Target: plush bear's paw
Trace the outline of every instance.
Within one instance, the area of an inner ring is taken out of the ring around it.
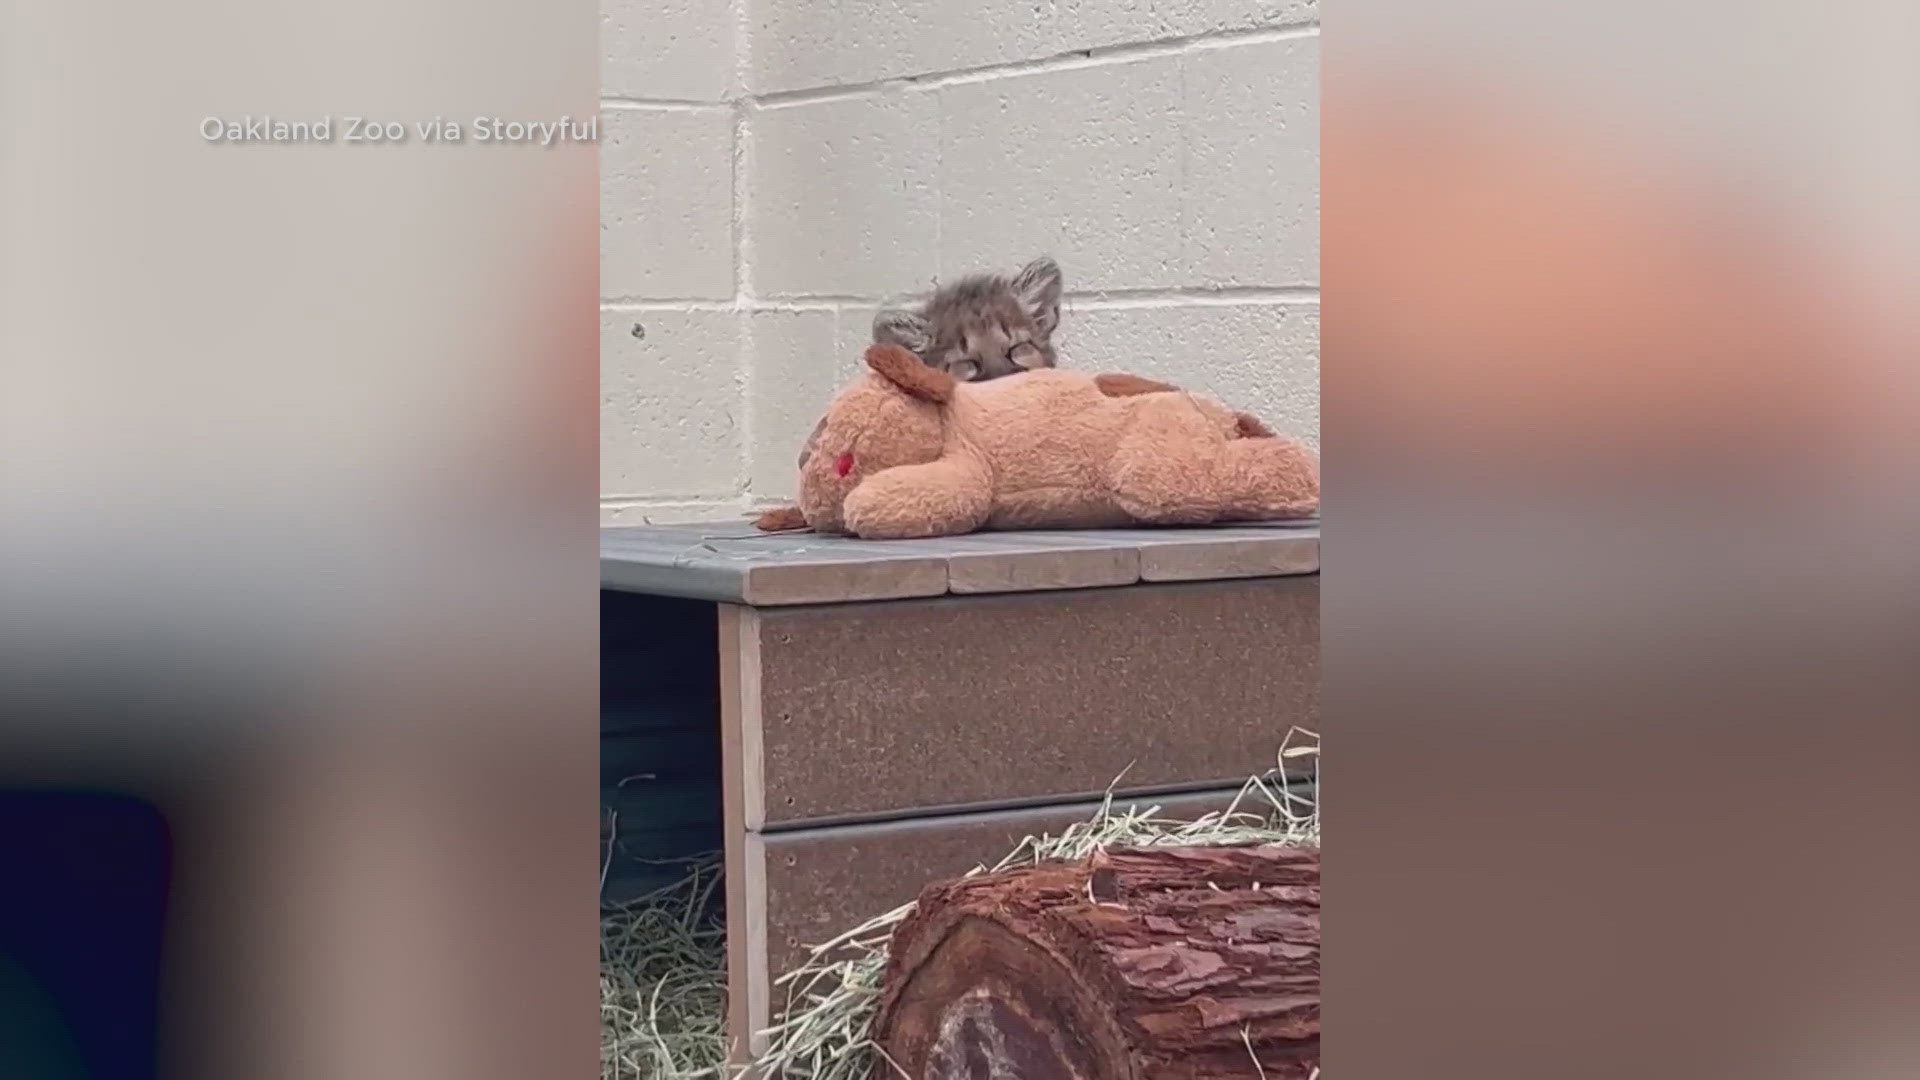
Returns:
[[[935,484],[911,482],[906,472],[922,472],[929,467],[919,466],[877,475],[860,484],[843,502],[842,513],[848,532],[865,539],[892,539],[925,538],[965,533],[978,526],[978,516],[967,492]]]
[[[861,485],[848,495],[843,503],[842,514],[847,530],[855,536],[865,539],[896,539],[921,538],[941,535],[943,531],[938,522],[917,511],[922,500],[914,497],[916,493],[895,485],[869,483]]]

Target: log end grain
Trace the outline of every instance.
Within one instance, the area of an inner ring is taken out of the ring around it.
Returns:
[[[1110,1014],[1102,1014],[1057,959],[986,918],[962,918],[932,944],[925,961],[892,999],[889,1050],[906,1074],[926,1080],[992,1080],[1017,1077],[1054,1077],[1083,1080],[1119,1075],[1125,1061],[1125,1043]]]
[[[1049,864],[933,886],[895,934],[875,1036],[884,1058],[875,1075],[933,1080],[1306,1080],[1317,1066],[1319,1051],[1319,896],[1317,851],[1276,846],[1113,851],[1076,864]]]

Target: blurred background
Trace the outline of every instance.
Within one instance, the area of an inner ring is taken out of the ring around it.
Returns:
[[[155,7],[14,3],[0,13],[0,781],[11,793],[103,798],[130,825],[104,834],[63,800],[10,807],[7,889],[101,900],[101,919],[162,919],[152,1072],[177,1077],[589,1076],[595,1067],[595,521],[738,513],[779,498],[793,448],[884,297],[1052,252],[1068,275],[1062,362],[1172,376],[1271,413],[1325,450],[1323,776],[1330,815],[1326,1064],[1337,1076],[1907,1078],[1920,1071],[1917,825],[1920,821],[1920,338],[1915,338],[1920,20],[1912,3],[1592,5],[1364,0],[1326,12],[1277,0],[1048,0],[974,5],[733,3],[184,3]],[[208,145],[206,117],[602,117],[600,145]],[[66,902],[8,906],[4,990],[25,1008],[73,1008],[42,964],[100,954],[28,949]],[[141,860],[119,886],[50,875],[78,850]],[[127,934],[122,977],[135,981],[147,945]]]
[[[8,903],[0,950],[64,1009],[74,1038],[128,1048],[93,1077],[387,1077],[591,1075],[595,1067],[596,584],[594,535],[596,146],[423,142],[413,126],[436,118],[547,122],[595,115],[598,15],[582,3],[234,4],[195,0],[162,8],[23,3],[0,7],[0,788],[17,793],[0,856]],[[207,118],[334,119],[330,143],[208,143]],[[68,800],[92,797],[159,820],[165,844],[91,830]],[[141,1008],[62,990],[106,983],[142,987],[158,1029],[101,1024]],[[401,123],[410,137],[378,145],[345,141],[347,117]],[[125,928],[164,918],[164,939],[64,928],[83,912]],[[52,868],[125,864],[125,888]]]
[[[1914,5],[1690,2],[1648,9],[1488,0],[1443,5],[1376,0],[1330,9],[1323,32],[1326,524],[1322,620],[1328,817],[1325,1066],[1332,1076],[1894,1078],[1920,1071],[1920,951],[1920,870],[1902,842],[1920,814],[1920,344],[1914,314],[1920,126]]]
[[[606,0],[602,27],[601,509],[608,525],[728,517],[794,496],[794,457],[831,395],[856,372],[877,309],[970,273],[1011,273],[1043,253],[1060,261],[1068,295],[1056,340],[1062,367],[1139,372],[1222,397],[1313,443],[1319,432],[1319,25],[1312,0],[956,4],[919,0],[693,2]]]

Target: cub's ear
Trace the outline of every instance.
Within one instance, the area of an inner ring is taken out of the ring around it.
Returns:
[[[872,341],[877,344],[891,344],[900,346],[915,354],[925,354],[931,345],[931,329],[927,320],[921,315],[902,309],[883,309],[875,317],[872,329]]]
[[[1058,325],[1063,286],[1062,272],[1056,262],[1050,257],[1043,256],[1034,260],[1021,269],[1012,280],[1012,287],[1021,304],[1035,324],[1042,338],[1049,338]]]
[[[950,401],[957,381],[947,372],[929,367],[912,353],[896,345],[875,343],[866,350],[865,358],[869,367],[908,394],[931,402],[942,403]]]

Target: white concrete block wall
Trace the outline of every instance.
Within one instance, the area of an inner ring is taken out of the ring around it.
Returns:
[[[695,102],[723,102],[737,94],[735,12],[727,3],[708,0],[603,0],[601,30],[601,83],[603,96],[611,99]]]
[[[1319,282],[1319,40],[1313,37],[1196,51],[1182,57],[1183,113],[1186,118],[1182,232],[1184,283],[1197,287],[1296,286]]]
[[[1059,340],[1063,367],[1138,371],[1210,393],[1318,442],[1318,26],[1313,0],[991,0],[971,6],[923,0],[604,0],[602,173],[602,521],[616,523],[738,516],[791,496],[796,451],[830,395],[855,372],[877,306],[966,272],[1013,269],[1043,251],[1061,262],[1070,292]]]
[[[737,490],[745,436],[744,376],[740,368],[741,326],[734,313],[722,307],[688,310],[603,311],[601,331],[601,467],[603,504],[662,500],[699,505],[730,502],[725,496]]]
[[[684,111],[614,110],[603,116],[601,136],[601,291],[602,297],[731,300],[735,291],[733,249],[733,121],[727,109],[715,108]]]
[[[1177,55],[1096,67],[1029,73],[941,88],[941,274],[948,278],[977,268],[1018,267],[1022,251],[1056,253],[1072,290],[1170,287],[1182,283],[1182,190],[1185,125],[1181,120],[1181,61]]]
[[[830,16],[821,3],[804,0],[746,0],[751,22],[745,86],[760,94],[869,83],[889,78],[914,78],[1007,65],[1019,65],[1083,50],[1133,48],[1265,27],[1298,25],[1318,19],[1313,0],[980,0],[964,5],[945,0],[837,0]]]
[[[935,276],[940,220],[941,119],[938,99],[933,94],[879,91],[854,98],[750,109],[746,120],[745,237],[748,287],[754,297],[872,295],[910,288]]]

